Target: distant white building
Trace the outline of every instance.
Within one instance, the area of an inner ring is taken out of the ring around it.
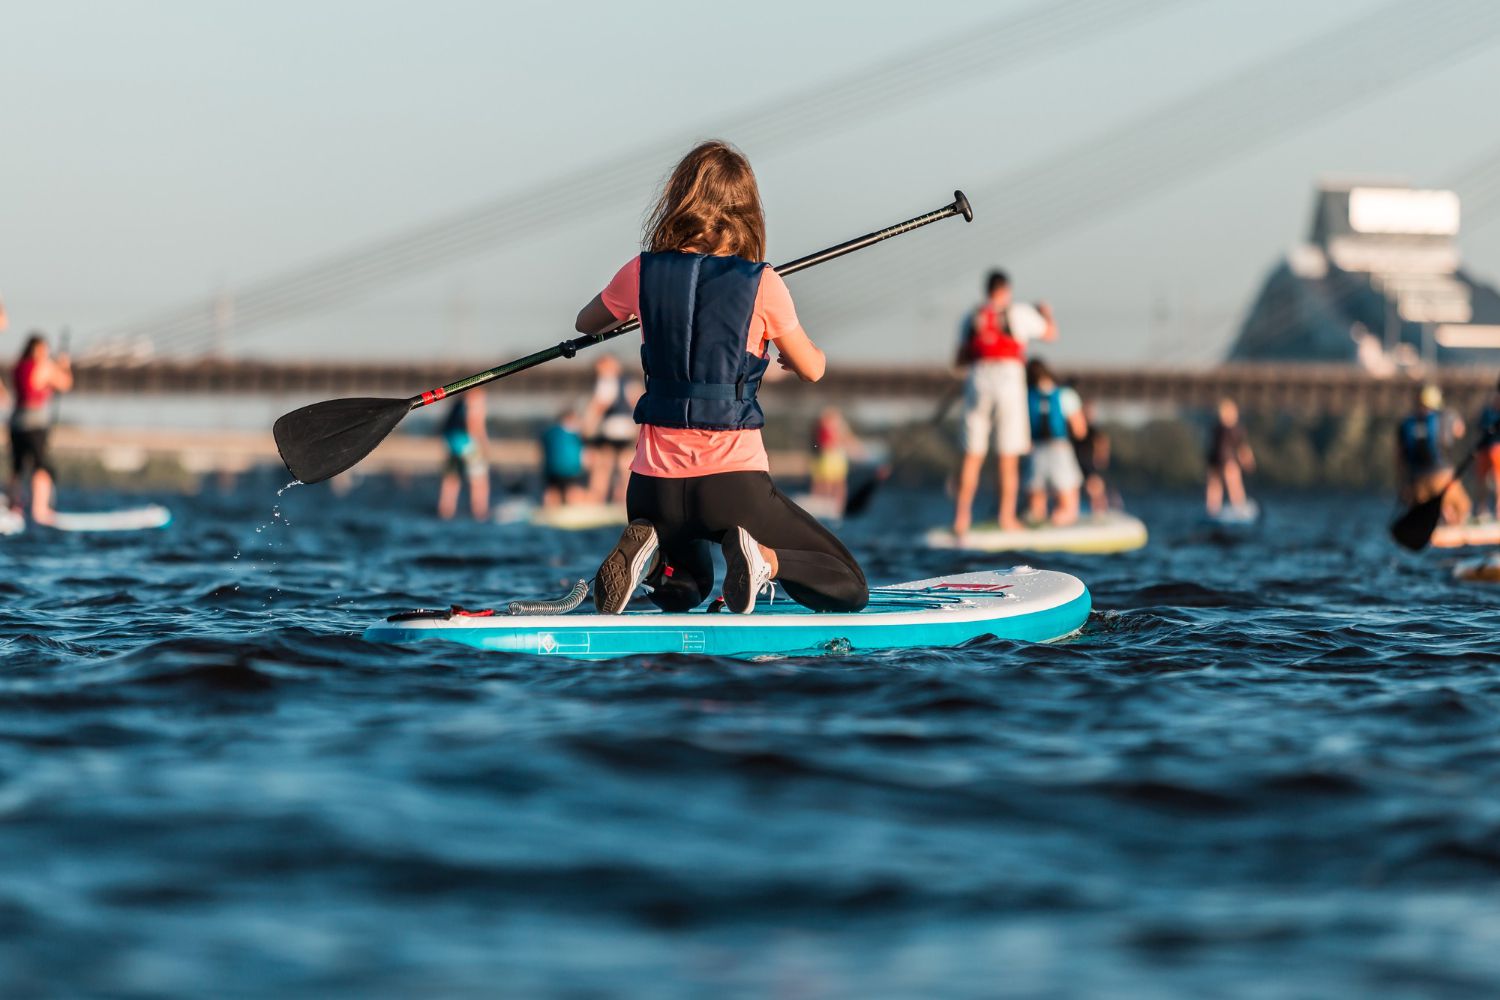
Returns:
[[[1229,361],[1348,362],[1378,374],[1431,366],[1484,365],[1500,367],[1500,292],[1463,271],[1456,240],[1461,217],[1456,193],[1392,184],[1326,184],[1318,192],[1310,241],[1295,248],[1269,275],[1248,314],[1230,354]]]

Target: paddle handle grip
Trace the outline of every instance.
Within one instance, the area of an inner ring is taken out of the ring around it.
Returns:
[[[414,410],[495,380],[509,376],[561,357],[572,358],[579,351],[641,328],[639,319],[633,319],[605,332],[584,335],[502,365],[419,394],[408,400],[409,408]],[[776,267],[777,274],[789,275],[948,218],[962,216],[966,222],[972,222],[973,212],[967,199],[961,191],[954,191],[954,201],[943,207]]]

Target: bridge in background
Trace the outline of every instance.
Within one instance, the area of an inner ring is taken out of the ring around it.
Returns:
[[[1210,408],[1221,397],[1233,398],[1247,411],[1307,414],[1339,413],[1361,408],[1373,415],[1396,415],[1409,411],[1419,379],[1404,375],[1378,378],[1351,366],[1246,363],[1194,369],[1084,366],[1060,368],[1059,375],[1072,382],[1085,397],[1102,402],[1147,404],[1188,409]],[[405,397],[464,376],[484,365],[267,361],[206,359],[144,363],[82,362],[75,371],[79,393],[133,395],[236,395],[323,398],[363,395]],[[836,367],[816,390],[817,403],[868,404],[873,400],[916,402],[954,397],[962,383],[946,366],[883,366]],[[561,360],[506,379],[500,384],[507,395],[581,397],[592,388],[592,368],[585,356],[570,362]],[[1495,369],[1440,369],[1430,379],[1443,387],[1451,405],[1464,410],[1475,408],[1497,379]],[[796,384],[769,381],[762,392],[768,401],[809,399]]]

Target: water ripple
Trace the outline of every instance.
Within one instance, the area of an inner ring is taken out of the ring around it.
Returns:
[[[21,537],[0,547],[0,858],[0,990],[5,994],[201,995],[230,980],[245,994],[332,995],[949,995],[1278,996],[1293,982],[1307,995],[1469,996],[1500,990],[1500,932],[1492,898],[1500,863],[1500,589],[1454,583],[1444,558],[1396,554],[1379,532],[1389,508],[1375,500],[1275,497],[1263,535],[1230,541],[1201,531],[1192,497],[1141,500],[1154,545],[1120,557],[1037,557],[1090,583],[1096,606],[1081,634],[1050,647],[986,640],[958,648],[738,662],[685,654],[582,664],[448,646],[380,647],[359,639],[363,626],[392,609],[559,593],[591,571],[611,532],[560,535],[428,518],[429,493],[365,480],[345,499],[311,487],[287,492],[274,519],[272,489],[168,500],[181,514],[173,530],[133,538]],[[943,515],[940,496],[886,496],[845,534],[878,583],[994,564],[914,549],[909,539]]]

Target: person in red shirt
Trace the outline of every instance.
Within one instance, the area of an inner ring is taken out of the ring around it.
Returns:
[[[858,611],[868,603],[868,587],[860,567],[835,535],[776,489],[760,431],[764,418],[756,395],[774,343],[779,365],[808,382],[822,378],[827,361],[802,328],[784,280],[764,262],[765,227],[758,187],[748,160],[729,144],[712,140],[696,147],[675,167],[647,226],[643,253],[625,263],[605,288],[580,311],[575,327],[582,333],[602,333],[637,315],[640,319],[646,390],[633,411],[640,428],[626,498],[630,523],[596,574],[593,597],[600,613],[620,613],[642,581],[651,587],[650,599],[665,611],[687,611],[709,596],[715,583],[710,543],[719,543],[727,564],[722,595],[727,610],[748,614],[774,578],[796,602],[818,611]]]
[[[998,269],[987,276],[987,300],[965,318],[955,364],[967,370],[964,389],[963,454],[957,485],[953,534],[962,539],[971,528],[972,508],[983,465],[992,440],[999,456],[999,523],[1002,530],[1020,530],[1022,526],[1017,515],[1020,458],[1031,450],[1025,358],[1028,340],[1055,341],[1058,329],[1049,306],[1044,303],[1034,306],[1013,302],[1009,277]]]
[[[54,392],[68,392],[74,385],[69,357],[65,353],[51,359],[45,335],[33,333],[27,341],[13,372],[15,403],[10,425],[12,472],[8,493],[14,508],[23,509],[20,499],[23,482],[29,478],[31,493],[31,517],[36,523],[47,524],[53,520],[53,494],[55,474],[48,451],[48,441],[51,419],[48,405]]]

